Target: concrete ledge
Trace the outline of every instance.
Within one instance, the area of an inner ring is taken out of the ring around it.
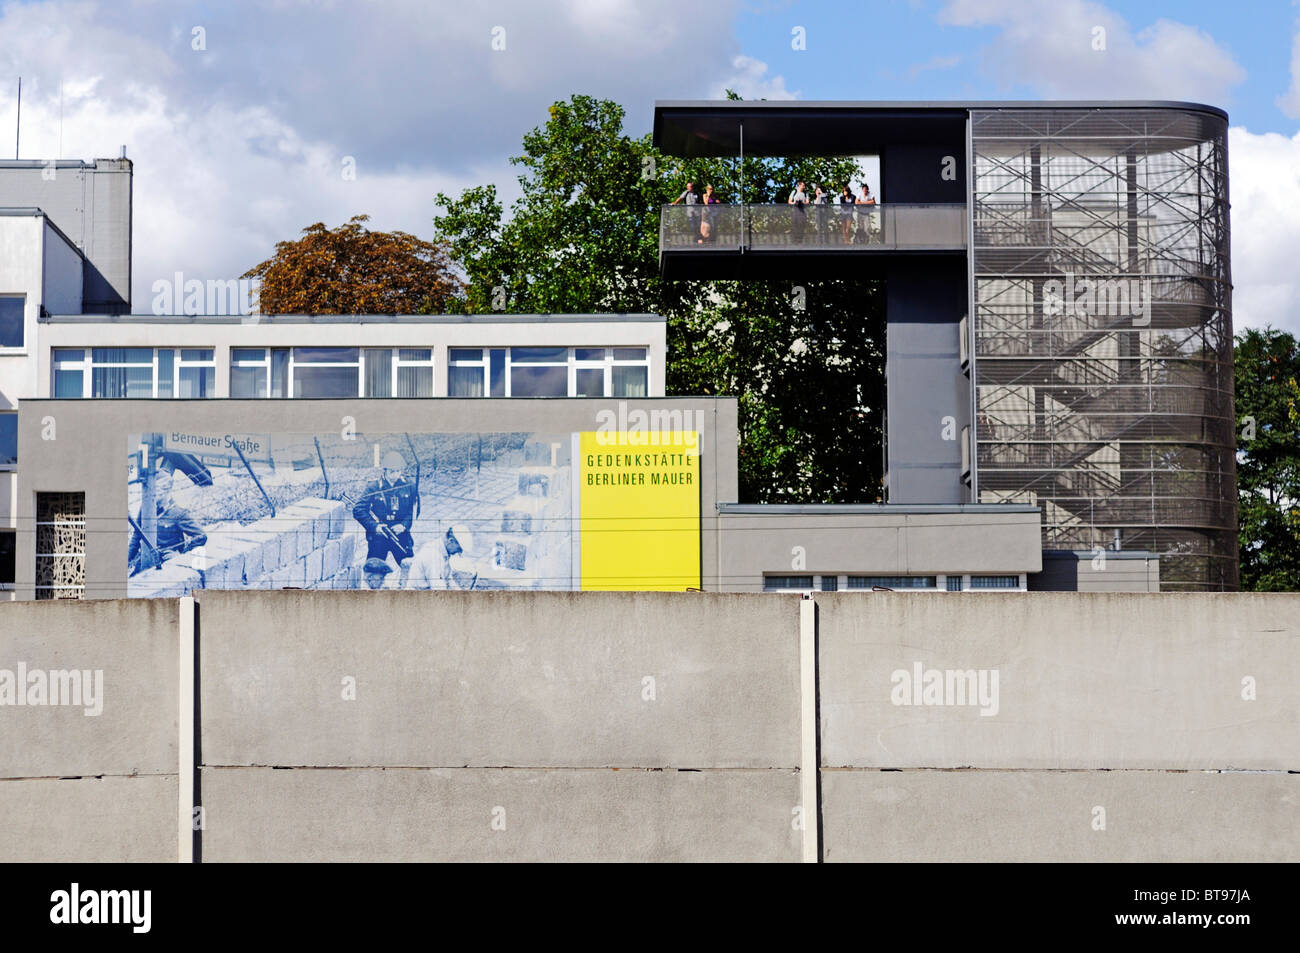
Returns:
[[[637,593],[395,592],[204,592],[200,591],[203,761],[212,765],[488,767],[796,767],[800,761],[797,602],[741,595]],[[345,678],[355,679],[355,700],[345,700]]]
[[[822,763],[826,767],[1300,769],[1300,596],[1285,594],[920,593],[836,594],[818,594]],[[908,684],[918,662],[924,671],[976,672],[997,673],[997,714],[981,715],[982,705],[951,705],[944,689],[943,704],[895,704],[897,689],[903,701],[916,701],[919,689]],[[1243,697],[1245,678],[1253,679],[1255,701]]]
[[[904,862],[1293,862],[1300,860],[1300,775],[1271,773],[1229,773],[1138,771],[911,771],[839,770],[822,774],[824,850],[825,861]],[[1093,829],[1101,818],[1097,808],[1104,810],[1105,830]]]
[[[177,776],[118,777],[0,781],[0,863],[78,863],[131,862],[174,863],[177,858]]]
[[[346,769],[204,768],[202,786],[207,827],[204,833],[204,862],[637,861],[798,861],[801,833],[792,824],[799,797],[799,775],[792,771],[672,771],[444,769]]]

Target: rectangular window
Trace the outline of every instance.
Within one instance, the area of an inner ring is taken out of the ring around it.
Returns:
[[[85,349],[53,349],[53,397],[61,399],[79,399],[85,396],[84,384],[86,361]]]
[[[231,348],[230,392],[231,399],[258,399],[268,397],[267,385],[268,373],[267,350],[260,348]]]
[[[0,591],[13,589],[16,578],[16,533],[12,531],[0,531]]]
[[[86,378],[90,381],[89,397],[102,399],[207,398],[214,396],[216,368],[213,348],[165,348],[117,347],[84,349],[54,349],[52,353],[53,365],[52,393],[55,398],[70,399],[87,397]]]
[[[605,396],[604,390],[605,376],[604,368],[588,368],[578,367],[575,373],[575,397],[601,397]]]
[[[395,396],[405,398],[427,398],[433,396],[433,353],[431,348],[398,348],[397,352],[395,390]]]
[[[806,590],[811,590],[813,586],[813,577],[809,575],[773,575],[763,577],[763,591]]]
[[[0,347],[13,348],[22,348],[25,342],[25,295],[6,295],[0,295]]]
[[[838,591],[838,576],[821,576],[821,591],[828,592]]]
[[[648,348],[584,347],[518,347],[514,348],[451,348],[448,357],[449,396],[466,397],[492,396],[497,397],[648,397]]]
[[[513,364],[513,353],[510,375],[510,392],[512,397],[563,397],[568,395],[568,370],[566,365],[551,365]]]
[[[215,381],[216,371],[213,348],[205,349],[181,349],[177,369],[175,397],[185,399],[194,399],[209,398],[215,396]]]
[[[18,461],[17,431],[18,417],[17,412],[0,412],[0,470],[10,469],[16,466]]]
[[[289,398],[289,370],[291,354],[289,348],[271,348],[270,353],[270,397],[280,399]]]
[[[157,350],[157,394],[158,398],[171,398],[173,394],[174,374],[174,352],[172,348]]]
[[[490,349],[489,356],[490,386],[490,397],[506,397],[506,349],[502,348]]]
[[[153,397],[155,373],[153,348],[122,348],[92,348],[91,381],[91,397],[99,399],[136,399]]]
[[[86,525],[85,494],[76,492],[37,492],[35,595],[37,599],[78,599],[84,596]]]
[[[448,396],[467,398],[485,396],[485,368],[482,349],[451,348],[449,353]]]
[[[937,576],[848,576],[847,581],[847,589],[871,589],[877,587],[898,590],[925,589],[936,589]]]
[[[612,397],[648,397],[648,368],[641,366],[623,366],[615,365],[612,369],[613,392]]]
[[[1020,585],[1019,575],[971,575],[970,589],[1018,589]]]
[[[959,575],[950,575],[946,577],[946,589],[950,592],[958,592],[962,591],[962,577]]]
[[[388,348],[368,348],[363,351],[364,363],[364,396],[368,398],[387,398],[393,396],[393,379],[394,367],[392,350]]]
[[[308,399],[355,398],[360,394],[360,349],[341,347],[295,347],[292,352],[293,397]]]

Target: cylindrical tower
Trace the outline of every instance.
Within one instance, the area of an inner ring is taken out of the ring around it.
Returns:
[[[971,110],[973,244],[970,259],[974,310],[977,479],[979,502],[1034,502],[1042,508],[1044,548],[1145,550],[1160,553],[1163,590],[1235,590],[1238,586],[1226,115],[1207,106],[1153,105],[1120,107],[984,108]]]

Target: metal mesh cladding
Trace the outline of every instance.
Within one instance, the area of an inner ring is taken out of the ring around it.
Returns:
[[[1162,590],[1235,590],[1238,586],[1226,134],[1226,119],[1200,110],[1168,108],[978,109],[971,113],[973,217],[971,261],[975,314],[978,485],[980,502],[1017,501],[1042,506],[1044,546],[1049,548],[1150,550],[1161,554]]]

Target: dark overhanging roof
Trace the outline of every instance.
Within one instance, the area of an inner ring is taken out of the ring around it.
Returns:
[[[1188,102],[1110,100],[1084,101],[900,101],[683,100],[655,102],[653,142],[665,154],[689,157],[734,156],[740,153],[740,133],[743,120],[745,154],[754,156],[845,155],[872,154],[887,142],[964,144],[966,119],[970,110],[1025,109],[1152,109],[1206,113],[1226,122],[1227,113],[1216,107]]]

